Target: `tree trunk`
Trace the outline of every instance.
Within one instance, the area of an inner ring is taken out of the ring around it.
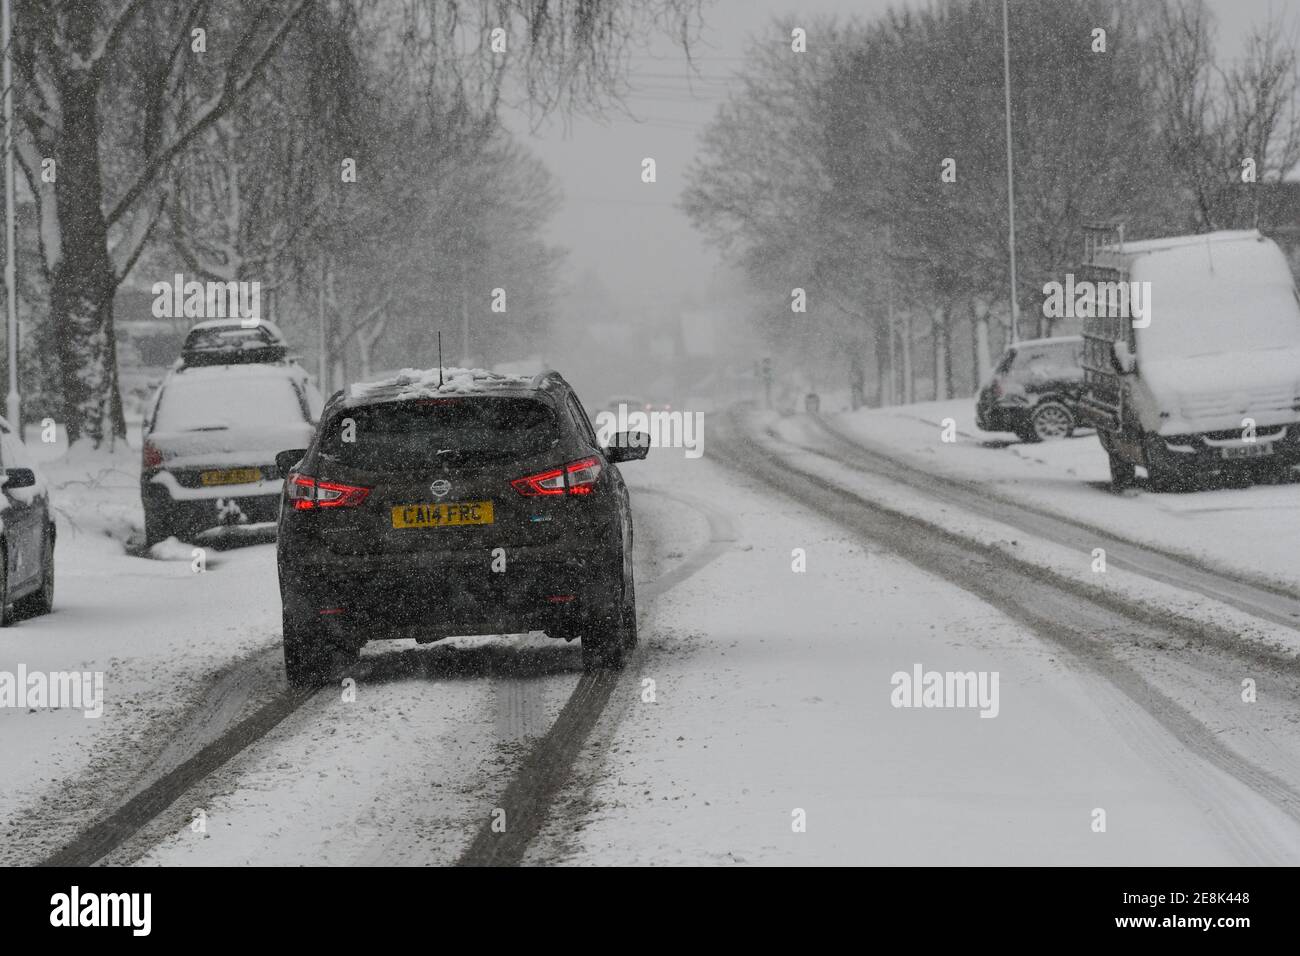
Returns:
[[[371,340],[363,333],[358,333],[356,338],[357,342],[359,381],[365,381],[370,378],[371,370]]]
[[[972,298],[971,303],[972,335],[972,367],[974,375],[974,386],[977,391],[991,376],[992,368],[989,333],[989,304],[981,298]]]
[[[950,361],[945,354],[947,345],[945,325],[946,315],[946,307],[937,307],[932,310],[931,334],[933,345],[934,372],[933,398],[936,402],[950,397],[944,389],[951,376],[945,371],[950,368]]]
[[[103,211],[99,148],[100,130],[95,87],[81,71],[70,71],[60,77],[59,93],[62,109],[62,131],[57,158],[59,173],[54,190],[62,248],[50,276],[51,319],[56,334],[65,424],[70,442],[87,439],[97,448],[107,439],[125,438],[125,427],[118,385],[114,350],[113,303],[116,281],[109,254],[108,232]]]
[[[915,392],[912,349],[911,320],[911,313],[905,310],[901,314],[899,334],[899,340],[901,356],[902,380],[902,400],[904,404],[913,404],[915,400]]]
[[[943,342],[943,361],[944,399],[951,399],[954,395],[954,368],[952,338],[952,303],[945,303],[943,314],[942,332]]]
[[[861,343],[854,341],[851,347],[849,376],[851,409],[855,411],[865,405],[865,372],[862,354]]]
[[[876,407],[884,407],[894,402],[893,364],[892,357],[892,331],[887,323],[877,318],[873,325],[874,347],[877,369]]]

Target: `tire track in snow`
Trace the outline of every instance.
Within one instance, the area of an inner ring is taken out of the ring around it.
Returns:
[[[282,693],[182,763],[93,824],[62,849],[42,860],[39,866],[90,866],[120,846],[179,798],[195,784],[225,764],[254,742],[262,738],[315,694],[317,689],[293,689]]]
[[[877,447],[857,441],[821,417],[811,417],[827,441],[820,447],[799,443],[796,447],[817,451],[846,465],[896,482],[979,515],[1060,544],[1089,553],[1096,547],[1105,548],[1108,564],[1178,588],[1190,590],[1270,622],[1292,628],[1300,628],[1300,597],[1286,590],[1244,574],[1207,567],[1192,558],[1126,538],[1073,517],[1060,514],[1025,501],[1008,499],[983,484],[937,474]]]
[[[267,657],[279,651],[275,648],[258,652],[223,676],[193,709],[180,734],[139,776],[129,799],[96,820],[61,849],[40,860],[39,866],[90,866],[123,845],[194,786],[266,736],[316,694],[320,688],[287,689],[186,758],[182,754],[226,724],[248,698],[239,678],[264,666]],[[541,774],[525,765],[536,786],[507,788],[508,818],[532,826],[528,838],[518,843],[521,833],[512,827],[510,841],[497,841],[494,863],[517,862],[544,819],[550,797],[562,786],[576,756],[617,683],[618,672],[604,671],[582,676],[554,724],[527,758],[546,761]],[[701,512],[710,520],[710,542],[657,579],[639,586],[640,593],[653,598],[700,570],[729,547],[733,537],[729,520],[701,501],[672,494],[666,496]],[[507,679],[502,690],[500,720],[511,735],[529,736],[545,715],[524,698],[522,682]],[[358,665],[357,680],[364,680],[368,665],[364,658]]]
[[[538,740],[494,806],[494,819],[485,821],[459,860],[459,866],[511,866],[520,864],[532,840],[537,836],[557,796],[570,777],[574,763],[624,674],[636,670],[629,666],[623,671],[605,670],[584,674],[547,734]],[[701,570],[730,548],[735,539],[730,517],[697,498],[650,488],[636,489],[667,497],[703,514],[709,522],[709,542],[668,571],[648,583],[637,585],[639,595],[653,600]],[[504,811],[504,831],[493,829],[498,816],[495,811]],[[642,652],[639,647],[631,661],[639,660]]]
[[[1107,717],[1124,728],[1127,741],[1152,764],[1163,767],[1176,783],[1214,810],[1210,822],[1250,860],[1271,865],[1282,860],[1279,848],[1295,837],[1295,825],[1300,823],[1300,789],[1230,749],[1194,716],[1112,653],[1104,634],[1168,641],[1191,635],[1220,646],[1231,645],[1231,636],[1195,621],[1134,606],[1116,596],[1089,591],[1051,571],[1017,559],[1001,551],[845,489],[753,440],[732,412],[725,435],[712,439],[723,461],[778,492],[791,497],[919,567],[977,596],[1069,655],[1082,675],[1093,682],[1099,696],[1114,702]],[[1256,812],[1243,803],[1242,787],[1263,799],[1287,819]],[[1169,736],[1183,748],[1171,751]],[[786,443],[793,454],[805,449]]]

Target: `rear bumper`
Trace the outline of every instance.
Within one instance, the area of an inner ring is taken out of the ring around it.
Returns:
[[[156,470],[141,475],[142,493],[164,494],[173,501],[212,501],[218,498],[252,498],[266,496],[276,498],[281,492],[283,485],[282,479],[265,477],[259,481],[237,484],[190,487],[183,485],[170,471]],[[265,474],[267,466],[258,466]],[[192,483],[198,479],[190,479]]]
[[[141,480],[141,493],[144,507],[166,516],[164,520],[178,531],[191,533],[226,525],[252,523],[276,522],[279,513],[280,495],[278,489],[269,492],[266,485],[234,485],[222,488],[198,489],[180,489],[181,497],[172,496],[170,484],[154,480]]]
[[[285,613],[338,642],[358,646],[370,640],[409,638],[428,641],[455,635],[493,634],[543,630],[554,636],[573,636],[614,605],[622,556],[597,550],[556,559],[556,549],[506,549],[505,570],[493,571],[493,556],[488,549],[463,554],[347,556],[329,555],[328,560],[278,561],[279,577]]]
[[[994,432],[1016,432],[1027,423],[1032,407],[1022,403],[996,403],[982,402],[977,404],[976,413],[977,426],[983,431]]]

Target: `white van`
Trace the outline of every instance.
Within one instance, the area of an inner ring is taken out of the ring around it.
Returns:
[[[1084,315],[1084,388],[1080,416],[1095,426],[1109,456],[1112,485],[1118,489],[1134,483],[1136,465],[1145,468],[1153,491],[1195,487],[1200,477],[1213,472],[1280,471],[1300,463],[1300,303],[1286,258],[1275,243],[1253,229],[1125,243],[1118,235],[1090,243],[1084,281],[1142,283],[1143,315]]]

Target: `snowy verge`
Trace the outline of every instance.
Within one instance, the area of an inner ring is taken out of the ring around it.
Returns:
[[[1233,633],[1272,654],[1292,658],[1300,656],[1300,631],[1262,620],[1218,601],[1113,566],[1102,572],[1094,571],[1090,548],[1080,550],[1040,539],[1008,525],[978,516],[887,479],[861,472],[812,450],[757,434],[753,440],[795,470],[814,468],[819,477],[862,498],[953,533],[994,548],[1015,559],[1100,590],[1127,603],[1154,608]],[[805,425],[787,419],[778,426],[778,434],[790,435]]]
[[[1143,488],[1122,496],[1110,492],[1107,458],[1094,433],[1082,432],[1070,439],[1034,444],[1021,443],[1015,436],[982,432],[976,427],[973,398],[856,411],[831,419],[837,430],[932,473],[986,485],[998,495],[1097,526],[1129,540],[1184,555],[1204,565],[1242,573],[1300,593],[1300,562],[1295,561],[1295,544],[1300,538],[1300,483],[1230,487],[1186,493],[1152,493]],[[775,428],[782,437],[800,444],[815,428],[804,415],[777,420]],[[946,420],[954,422],[956,442],[941,440]]]

